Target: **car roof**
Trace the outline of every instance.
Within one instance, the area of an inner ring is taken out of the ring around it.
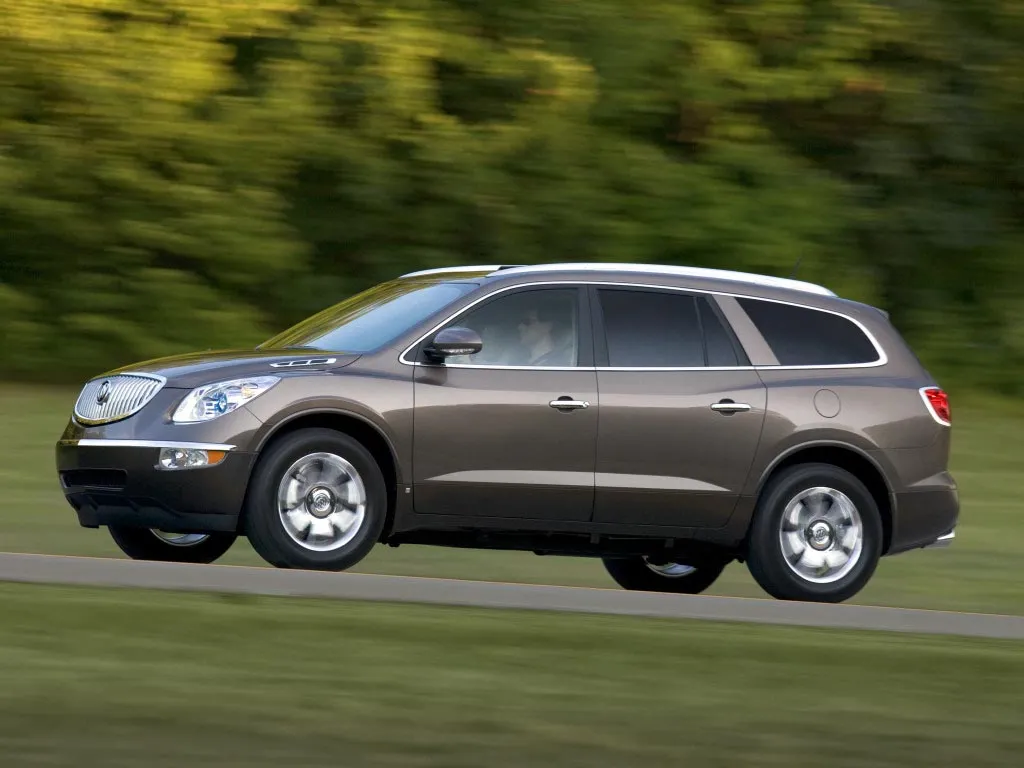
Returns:
[[[511,277],[537,275],[558,275],[566,277],[577,277],[594,274],[648,275],[654,277],[690,278],[727,284],[724,288],[740,284],[808,293],[828,297],[838,297],[835,293],[826,287],[810,282],[755,273],[720,269],[686,266],[626,263],[588,262],[584,263],[552,263],[533,265],[473,265],[436,268],[407,273],[402,278],[430,276],[442,277]]]

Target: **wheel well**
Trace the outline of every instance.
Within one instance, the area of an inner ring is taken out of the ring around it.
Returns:
[[[787,457],[774,467],[762,484],[758,495],[779,472],[796,465],[811,463],[821,463],[833,465],[848,471],[859,479],[868,489],[878,506],[883,526],[883,552],[887,552],[890,546],[892,535],[892,506],[889,489],[881,472],[870,460],[853,450],[836,446],[811,446],[797,451]]]
[[[360,418],[342,413],[330,412],[319,412],[304,415],[293,419],[278,428],[264,443],[260,450],[261,455],[275,442],[299,430],[310,428],[327,428],[343,433],[360,442],[371,454],[379,466],[384,477],[387,494],[387,517],[381,534],[382,540],[389,534],[395,514],[397,490],[397,471],[395,459],[388,441],[376,428]]]

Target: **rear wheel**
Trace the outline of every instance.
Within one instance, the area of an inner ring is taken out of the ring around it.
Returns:
[[[842,602],[856,595],[872,577],[881,555],[883,532],[880,510],[872,495],[858,478],[846,470],[828,464],[805,464],[786,469],[770,482],[758,503],[750,533],[748,547],[748,566],[753,577],[766,592],[779,599],[821,602]]]
[[[289,435],[269,447],[258,463],[247,498],[245,514],[245,530],[251,544],[264,560],[276,567],[339,571],[352,567],[369,553],[379,538],[387,513],[387,490],[382,472],[370,452],[355,439],[333,430],[316,428],[303,430]]]
[[[731,559],[725,558],[704,558],[691,564],[654,562],[647,557],[627,557],[619,558],[610,557],[602,559],[606,570],[619,585],[628,590],[685,594],[698,594],[709,588],[719,577]]]
[[[167,532],[155,529],[120,526],[109,526],[109,533],[120,549],[132,559],[171,562],[194,563],[213,563],[229,550],[237,539],[236,534],[224,533],[200,534]]]

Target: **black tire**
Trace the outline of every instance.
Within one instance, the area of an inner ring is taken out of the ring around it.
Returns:
[[[873,496],[859,479],[848,471],[829,464],[814,463],[793,466],[784,470],[771,480],[764,490],[756,508],[748,542],[747,565],[754,579],[768,594],[777,599],[832,603],[846,601],[861,591],[874,574],[881,556],[883,540],[883,525],[878,506]],[[819,583],[797,574],[786,560],[780,536],[782,521],[787,505],[801,492],[820,486],[840,491],[852,502],[860,519],[863,532],[861,552],[855,564],[845,575],[829,583]]]
[[[704,558],[692,565],[696,569],[683,575],[673,576],[655,572],[643,557],[608,557],[603,559],[604,566],[613,579],[626,590],[683,594],[699,594],[709,588],[718,578],[731,560],[724,558],[717,559]]]
[[[235,543],[237,535],[229,533],[209,533],[203,540],[190,544],[174,544],[160,537],[152,529],[120,526],[108,526],[109,533],[120,549],[129,557],[136,560],[188,563],[213,563],[225,554]]]
[[[341,571],[354,566],[370,552],[379,539],[387,514],[387,490],[383,474],[371,453],[354,438],[334,430],[312,427],[293,433],[270,445],[257,463],[247,495],[244,513],[244,530],[252,546],[265,561],[276,567],[312,570]],[[326,551],[315,551],[299,544],[288,532],[279,514],[277,501],[279,484],[292,464],[305,456],[321,452],[334,454],[350,464],[357,472],[365,490],[365,504],[363,520],[352,538],[337,549]]]

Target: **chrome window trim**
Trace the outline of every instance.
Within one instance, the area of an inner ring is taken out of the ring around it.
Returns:
[[[188,450],[201,450],[229,452],[235,450],[236,446],[227,444],[164,440],[107,439],[103,438],[82,438],[80,439],[69,439],[59,441],[62,446],[95,447],[152,449],[170,448],[180,448]]]
[[[522,283],[496,288],[448,316],[405,348],[399,356],[398,362],[404,365],[415,367],[494,370],[561,371],[625,371],[629,372],[650,371],[655,372],[694,371],[719,372],[723,371],[794,370],[838,370],[876,368],[888,365],[888,357],[884,349],[867,327],[857,319],[839,311],[812,306],[792,301],[753,296],[747,294],[679,286],[669,286],[658,284],[567,279],[562,280]],[[570,286],[579,287],[588,285],[677,291],[712,296],[722,296],[772,302],[835,315],[844,318],[858,327],[871,343],[879,357],[876,361],[861,363],[818,365],[761,365],[713,367],[630,367],[596,366],[578,367],[556,366],[516,366],[453,364],[429,364],[406,359],[407,355],[426,338],[457,318],[467,313],[480,303],[507,291],[528,288],[558,286]]]
[[[766,365],[754,366],[758,369],[779,370],[817,370],[840,369],[854,369],[882,367],[888,363],[888,356],[884,349],[877,339],[862,322],[851,316],[839,311],[810,306],[802,303],[770,298],[720,292],[714,294],[755,301],[762,301],[786,305],[808,310],[831,314],[842,318],[854,324],[867,338],[875,350],[878,356],[877,360],[865,363],[834,364],[826,365]],[[763,337],[758,330],[758,336]]]
[[[74,421],[84,426],[93,426],[111,424],[131,417],[143,409],[166,387],[168,379],[162,375],[145,372],[127,371],[121,371],[93,377],[87,380],[80,390],[72,410],[72,414]],[[85,389],[94,382],[117,377],[132,377],[149,379],[157,382],[161,385],[144,404],[134,412],[112,420],[108,419],[90,419],[83,416],[79,413],[78,407]]]

